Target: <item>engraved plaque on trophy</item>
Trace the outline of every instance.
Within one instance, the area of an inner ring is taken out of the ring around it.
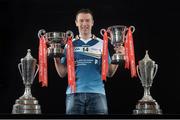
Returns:
[[[152,85],[153,81],[154,78],[157,72],[158,66],[158,65],[154,63],[156,62],[151,59],[150,58],[148,54],[148,51],[146,51],[146,53],[145,57],[141,60],[140,59],[138,66],[137,64],[137,69],[138,77],[140,78],[142,85],[144,88],[144,95],[138,102],[136,106],[136,108],[137,109],[133,110],[133,114],[137,115],[140,114],[145,114],[143,115],[150,114],[162,114],[162,109],[161,111],[160,107],[156,101],[156,100],[153,99],[150,93],[150,89]]]
[[[31,56],[31,52],[29,48],[27,51],[27,55],[23,58],[21,58],[21,63],[18,64],[18,66],[20,73],[22,77],[23,83],[25,87],[25,90],[23,95],[16,100],[14,106],[13,104],[12,114],[41,114],[41,109],[39,103],[38,105],[38,100],[36,100],[36,98],[32,96],[31,91],[31,86],[33,83],[35,77],[39,69],[38,65],[36,63],[36,59],[35,59]]]

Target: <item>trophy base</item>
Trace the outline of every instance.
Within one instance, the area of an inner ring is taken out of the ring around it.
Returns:
[[[112,57],[111,63],[114,64],[118,64],[122,63],[125,59],[124,55],[118,54],[114,54]]]
[[[162,110],[160,108],[158,104],[155,100],[153,101],[143,101],[139,100],[138,105],[137,103],[136,108],[137,109],[133,110],[133,114],[136,115],[141,115],[139,114],[143,115],[142,114],[146,115],[151,114],[161,115],[162,114]]]
[[[38,102],[34,97],[30,98],[21,98],[20,96],[20,98],[16,100],[15,104],[13,106],[12,114],[41,114],[41,109],[39,104],[38,106]]]

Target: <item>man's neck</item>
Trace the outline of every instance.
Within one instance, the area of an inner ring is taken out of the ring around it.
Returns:
[[[79,37],[85,40],[86,40],[92,37],[92,34],[80,34]]]

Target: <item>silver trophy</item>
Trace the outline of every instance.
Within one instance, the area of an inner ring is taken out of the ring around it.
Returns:
[[[43,29],[41,29],[40,31],[39,29],[38,36],[39,38],[43,36],[44,36],[45,39],[48,47],[47,50],[48,56],[51,57],[62,57],[63,55],[63,49],[61,47],[65,45],[67,41],[67,37],[68,35],[73,36],[72,30],[71,32],[70,30],[65,33],[66,32],[49,32],[45,33],[47,32]]]
[[[146,51],[146,53],[145,57],[141,60],[139,61],[139,65],[137,65],[137,72],[140,79],[143,87],[144,87],[144,95],[141,100],[139,100],[136,106],[136,108],[137,109],[133,110],[133,114],[162,114],[162,109],[161,111],[160,107],[156,101],[156,100],[153,99],[150,93],[150,89],[152,85],[153,81],[154,78],[157,72],[158,66],[159,65],[155,64],[155,61],[154,61],[149,58],[148,51]]]
[[[18,67],[23,80],[23,84],[25,85],[25,90],[23,95],[17,99],[14,105],[13,106],[12,114],[41,114],[41,109],[39,103],[38,105],[38,100],[36,100],[36,98],[32,96],[31,91],[31,85],[32,85],[36,75],[39,69],[38,65],[36,63],[37,60],[32,57],[31,55],[31,51],[29,48],[27,51],[27,55],[23,58],[21,58],[21,63],[18,64]]]
[[[126,35],[127,33],[128,27],[123,25],[113,25],[115,26],[111,26],[106,29],[108,30],[104,29],[101,29],[100,32],[103,37],[103,32],[106,31],[107,31],[108,35],[108,37],[111,41],[111,44],[115,47],[119,46],[123,46],[126,39]],[[118,64],[122,61],[126,59],[125,58],[124,54],[120,53],[114,53],[112,57],[112,64]],[[132,34],[135,30],[135,27],[134,26],[130,26],[132,29]]]

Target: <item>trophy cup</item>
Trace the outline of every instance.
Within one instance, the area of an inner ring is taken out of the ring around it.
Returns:
[[[47,43],[48,49],[47,47],[47,52],[49,57],[62,57],[63,55],[63,49],[60,48],[65,45],[67,41],[67,35],[69,35],[69,33],[72,37],[73,35],[72,31],[68,30],[65,34],[65,32],[49,32],[45,33],[47,32],[43,29],[41,29],[40,31],[39,29],[38,35],[39,39],[41,36],[45,36],[44,37]]]
[[[23,58],[21,58],[21,63],[18,64],[18,67],[23,80],[23,84],[25,85],[25,90],[23,95],[17,99],[14,105],[13,106],[12,114],[41,114],[41,109],[39,104],[38,106],[38,100],[36,100],[36,98],[32,96],[31,91],[31,86],[33,83],[33,81],[39,69],[38,65],[36,63],[36,59],[35,59],[31,56],[31,52],[29,48],[27,51],[27,55]]]
[[[157,102],[152,97],[150,93],[150,87],[152,86],[153,80],[157,72],[158,66],[159,65],[155,64],[155,61],[154,61],[149,58],[148,51],[146,51],[146,54],[144,58],[142,58],[144,59],[139,61],[139,65],[137,65],[137,72],[140,79],[143,87],[144,87],[144,95],[141,100],[139,100],[136,106],[136,108],[137,109],[133,110],[133,114],[162,114],[162,111],[159,106]]]
[[[111,26],[107,28],[108,37],[111,41],[111,44],[115,47],[119,46],[123,46],[124,42],[126,38],[126,34],[128,29],[126,26],[120,25],[113,25],[115,26]],[[114,53],[112,57],[112,59],[111,63],[114,64],[119,64],[121,60],[122,61],[126,59],[125,58],[124,54],[120,53]],[[103,37],[103,32],[107,30],[104,29],[101,29],[100,32]],[[132,34],[135,30],[135,27],[134,26],[130,26],[133,30],[132,29]]]

